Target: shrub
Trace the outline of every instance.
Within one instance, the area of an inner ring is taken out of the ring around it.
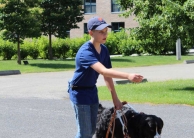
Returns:
[[[53,46],[53,51],[55,51],[54,56],[58,58],[66,58],[67,56],[66,52],[67,53],[69,51],[70,47],[70,39],[66,38],[68,39],[55,39],[57,40],[53,41],[52,48]]]
[[[129,35],[127,31],[127,30],[122,29],[118,32],[110,32],[108,35],[107,40],[105,44],[106,45],[108,49],[110,54],[121,54],[123,50],[122,51],[123,46],[122,45],[127,42],[126,39],[128,39]]]
[[[21,46],[20,49],[20,55],[22,60],[27,58],[28,54],[29,56],[28,50],[25,46]]]
[[[89,41],[90,39],[90,35],[86,34],[84,34],[83,38],[85,41]]]
[[[28,53],[31,58],[36,59],[39,57],[39,50],[38,43],[38,39],[31,39],[33,40],[29,43],[28,44],[27,48],[28,46]]]
[[[11,60],[11,59],[16,53],[15,44],[11,43],[13,42],[6,41],[1,39],[0,42],[0,54],[3,58],[3,60]]]
[[[124,56],[128,56],[135,53],[138,54],[140,54],[142,52],[141,48],[140,41],[133,39],[129,37],[130,38],[125,39],[120,42],[120,46],[122,47],[122,53]]]
[[[44,59],[48,59],[48,47],[49,43],[48,45],[49,41],[48,38],[44,36],[42,36],[38,38],[37,41],[37,46],[39,50],[40,57]]]
[[[69,40],[70,42],[70,49],[68,53],[68,56],[71,57],[75,57],[77,52],[82,45],[90,39],[89,35],[84,35],[84,37],[80,38],[74,38]]]
[[[34,46],[35,47],[29,47],[29,56],[34,59],[37,59],[39,56],[39,51],[38,47]]]
[[[108,36],[105,44],[108,49],[110,54],[116,54],[116,48],[118,45],[119,40],[117,40],[116,33],[112,32],[110,32],[109,34],[108,32]]]
[[[2,54],[2,50],[1,39],[0,42],[0,57]]]
[[[36,38],[32,39],[25,39],[22,45],[21,46],[21,59],[25,59],[29,56],[34,59],[37,59],[39,56],[39,47],[37,46],[39,46],[38,42],[39,44],[38,40],[40,39],[35,39]]]

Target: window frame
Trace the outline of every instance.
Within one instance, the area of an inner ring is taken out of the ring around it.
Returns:
[[[116,0],[111,0],[111,13],[120,13],[124,11],[122,10],[120,5],[116,3],[113,2]],[[117,6],[117,10],[119,6],[119,10],[115,11],[113,11],[113,8],[116,4]]]
[[[125,27],[125,22],[115,22],[111,22],[112,27],[111,31],[118,32],[119,32],[121,27],[124,29]],[[113,30],[113,24],[116,24],[117,23],[118,29],[119,30]],[[119,25],[122,23],[123,24],[123,28],[122,25]]]
[[[67,38],[70,38],[70,30],[68,31],[67,32],[66,30]]]
[[[86,6],[86,0],[83,0],[84,10],[84,14],[95,14],[96,12],[96,0],[95,0],[95,4],[92,4],[92,0],[88,0],[90,1],[88,6],[87,4]],[[86,7],[89,6],[90,10],[90,12],[86,12]],[[92,12],[92,8],[94,5],[95,9],[95,12]]]
[[[89,34],[87,27],[87,23],[84,23],[83,26],[84,26],[83,33],[85,34]]]

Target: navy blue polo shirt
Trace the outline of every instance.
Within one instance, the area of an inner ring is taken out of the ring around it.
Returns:
[[[110,57],[107,47],[101,44],[101,50],[100,54],[97,52],[93,44],[89,41],[88,41],[81,46],[76,55],[75,64],[76,67],[75,70],[72,80],[69,82],[70,84],[71,85],[83,87],[85,88],[72,90],[70,87],[68,91],[70,96],[71,101],[75,104],[85,104],[85,105],[98,103],[98,94],[96,84],[99,74],[99,73],[92,69],[91,66],[92,65],[98,62],[102,63],[106,68],[112,68]]]

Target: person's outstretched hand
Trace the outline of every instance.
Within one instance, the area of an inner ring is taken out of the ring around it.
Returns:
[[[133,82],[138,83],[142,81],[143,80],[143,76],[142,76],[138,74],[129,74],[128,79]]]
[[[121,110],[123,106],[122,102],[119,102],[121,101],[117,98],[116,100],[113,100],[114,105],[116,110]]]

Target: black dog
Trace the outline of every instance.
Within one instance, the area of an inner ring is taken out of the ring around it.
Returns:
[[[133,109],[129,108],[131,107],[123,106],[123,109],[122,109],[127,119],[127,124],[128,134],[130,137],[131,138],[154,138],[157,134],[161,134],[163,126],[163,120],[160,118],[154,115],[148,115],[144,113],[136,113]],[[100,103],[99,106],[97,119],[97,123],[96,130],[95,134],[96,138],[104,138],[106,137],[106,133],[108,128],[112,113],[114,112],[114,108],[104,108]],[[119,118],[115,118],[115,123],[114,138],[122,138],[124,137],[121,124]],[[109,136],[109,138],[113,137],[112,136],[112,131],[110,131]]]

